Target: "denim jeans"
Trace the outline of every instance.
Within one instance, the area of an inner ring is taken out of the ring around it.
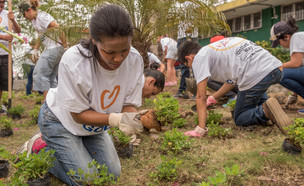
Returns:
[[[27,78],[28,80],[26,86],[26,95],[32,94],[31,93],[31,91],[33,83],[33,77],[34,65],[29,65],[30,67],[29,71],[27,73]]]
[[[80,179],[77,171],[79,167],[86,172],[94,172],[94,167],[88,170],[87,165],[94,159],[100,164],[104,164],[108,167],[108,172],[112,174],[116,177],[120,176],[121,170],[120,160],[119,159],[113,143],[109,134],[105,132],[101,134],[89,136],[76,136],[70,133],[60,122],[57,118],[48,107],[45,102],[40,109],[38,120],[38,124],[44,140],[48,145],[45,149],[54,149],[56,159],[53,167],[48,171],[57,177],[57,178],[70,185],[77,185],[67,174],[71,169],[76,170],[76,175],[72,177]]]
[[[189,78],[190,76],[190,71],[188,66],[182,64],[180,65],[181,73],[181,78],[178,92],[181,93],[184,91],[186,91],[186,78]]]
[[[258,83],[253,87],[247,90],[238,92],[237,97],[234,113],[234,119],[237,126],[247,126],[254,125],[268,121],[263,110],[262,105],[268,98],[266,92],[267,90],[271,85],[279,83],[282,77],[282,72],[281,70],[277,68],[271,72],[266,76]]]
[[[281,85],[297,94],[303,98],[304,98],[304,66],[297,68],[284,68],[283,71],[283,77],[280,83]]]

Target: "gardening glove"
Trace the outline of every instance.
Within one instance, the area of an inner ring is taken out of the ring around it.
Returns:
[[[140,120],[140,115],[141,117],[142,113],[131,112],[128,112],[124,113],[111,113],[109,116],[109,125],[112,127],[118,127],[125,135],[130,136],[139,133],[143,131],[143,126]]]
[[[36,62],[39,58],[38,53],[38,49],[34,49],[33,52],[32,57],[32,61]]]
[[[204,129],[198,126],[195,128],[195,130],[185,132],[184,135],[194,137],[202,137],[206,136],[208,132],[208,128],[207,127]]]
[[[208,96],[207,101],[207,107],[217,103],[217,102],[213,96]]]

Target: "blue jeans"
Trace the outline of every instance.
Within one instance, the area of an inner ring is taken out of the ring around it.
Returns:
[[[34,65],[30,65],[30,68],[27,74],[27,78],[28,80],[26,86],[26,95],[27,95],[31,94],[31,91],[33,83],[33,77]]]
[[[238,92],[237,97],[234,113],[234,119],[237,126],[248,126],[266,122],[268,121],[263,110],[262,105],[268,98],[266,92],[267,90],[271,85],[279,83],[282,77],[282,72],[281,70],[277,68],[271,72],[266,76],[258,83],[253,87],[247,90]]]
[[[297,94],[303,98],[304,98],[304,66],[297,68],[284,68],[283,71],[283,78],[280,83],[281,85]]]
[[[186,81],[185,79],[190,77],[190,71],[188,66],[182,64],[180,65],[181,73],[181,77],[180,84],[178,92],[181,93],[184,91],[186,91]]]
[[[101,134],[89,136],[76,136],[70,133],[61,123],[48,107],[45,102],[40,109],[38,120],[38,124],[44,140],[48,145],[45,149],[54,149],[56,159],[53,165],[49,172],[56,176],[57,178],[70,185],[77,185],[74,181],[73,182],[67,174],[71,169],[76,170],[76,175],[72,177],[79,178],[77,169],[80,168],[85,171],[85,173],[94,171],[94,167],[88,170],[87,165],[94,159],[100,164],[104,164],[108,167],[108,172],[112,174],[116,177],[120,176],[121,170],[120,160],[119,159],[113,143],[109,134],[105,132]]]

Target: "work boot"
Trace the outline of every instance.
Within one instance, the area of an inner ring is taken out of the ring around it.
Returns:
[[[289,117],[282,109],[280,105],[276,99],[274,98],[270,98],[265,102],[264,102],[262,106],[266,117],[272,121],[275,125],[277,125],[280,130],[283,134],[287,135],[287,131],[285,128],[290,125],[292,124],[292,120]]]

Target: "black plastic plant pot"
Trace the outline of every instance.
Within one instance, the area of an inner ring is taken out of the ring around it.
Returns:
[[[283,142],[282,147],[283,151],[284,151],[291,154],[300,154],[302,150],[300,146],[296,145],[288,138],[286,138]]]
[[[0,160],[0,178],[6,178],[8,176],[9,170],[9,162],[6,160]]]
[[[13,135],[13,130],[11,129],[1,129],[0,132],[0,137],[7,137]]]
[[[133,144],[130,144],[122,146],[117,146],[116,151],[117,149],[118,156],[122,158],[131,158],[133,154]]]
[[[47,173],[43,178],[39,178],[31,180],[28,180],[27,183],[29,186],[50,186],[51,184],[51,180],[49,175]]]

